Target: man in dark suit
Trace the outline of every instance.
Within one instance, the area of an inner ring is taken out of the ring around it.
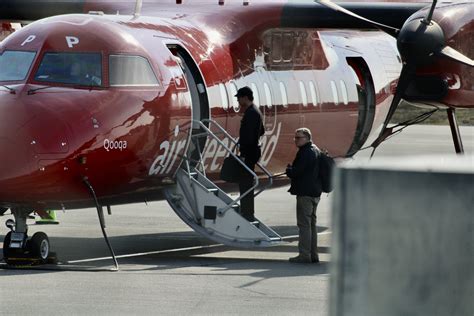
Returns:
[[[253,171],[255,170],[255,166],[261,156],[261,152],[259,144],[259,139],[264,133],[264,128],[262,119],[262,115],[258,108],[254,105],[253,100],[254,100],[252,90],[247,86],[238,90],[236,95],[238,102],[244,113],[241,123],[239,135],[239,148],[241,156],[247,167]],[[243,217],[250,221],[255,221],[254,212],[254,192],[253,190],[241,199],[241,213]],[[239,184],[240,194],[241,196],[254,185],[254,180],[247,170],[243,170]]]

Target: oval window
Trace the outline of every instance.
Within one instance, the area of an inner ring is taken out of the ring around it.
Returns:
[[[331,88],[333,96],[333,99],[336,106],[339,102],[337,88],[336,83],[334,81],[330,81]]]
[[[260,102],[258,89],[255,83],[252,83],[251,86],[253,93],[254,99],[254,103],[258,108],[261,105]]]
[[[237,93],[238,90],[236,85],[234,82],[230,82],[229,86],[232,98],[232,106],[235,113],[236,111],[236,113],[240,111],[240,107],[236,97],[234,97]]]
[[[272,105],[272,100],[271,93],[270,89],[267,83],[264,83],[264,89],[266,101],[267,103],[267,107],[271,108],[273,104]]]
[[[343,102],[346,106],[348,103],[348,94],[346,86],[344,81],[342,80],[340,80],[340,85],[343,101]]]
[[[280,82],[279,85],[280,90],[282,99],[282,104],[285,108],[288,107],[288,98],[286,90],[286,88],[283,82]]]
[[[226,88],[225,88],[224,84],[220,83],[219,86],[222,107],[226,110],[228,110],[229,105],[228,101],[228,97]]]
[[[309,82],[310,92],[311,98],[313,106],[317,106],[317,94],[315,86],[313,81],[311,81]]]
[[[305,86],[303,82],[301,80],[299,83],[301,98],[302,96],[302,103],[305,108],[308,104],[307,96]]]

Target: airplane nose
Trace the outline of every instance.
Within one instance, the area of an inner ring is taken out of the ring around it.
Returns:
[[[51,109],[30,101],[19,98],[13,99],[9,96],[0,96],[0,204],[10,201],[18,201],[33,193],[44,184],[46,174],[44,172],[40,178],[38,172],[42,159],[59,159],[68,154],[69,144],[67,134],[68,130],[66,124]]]
[[[0,208],[3,204],[10,208],[10,202],[20,201],[22,199],[31,192],[33,192],[35,183],[27,176],[31,174],[33,161],[26,142],[26,138],[12,130],[8,135],[3,128],[0,135]]]
[[[28,111],[27,107],[22,103],[20,99],[11,95],[2,94],[0,97],[0,181],[13,178],[29,172],[30,168],[28,149],[27,143],[28,139],[23,128],[35,115],[32,111]],[[0,182],[0,191],[8,189]]]
[[[0,136],[0,191],[9,189],[1,182],[3,181],[20,177],[29,173],[31,169],[30,153],[28,153],[28,148],[24,142],[25,140],[21,138],[13,139]]]

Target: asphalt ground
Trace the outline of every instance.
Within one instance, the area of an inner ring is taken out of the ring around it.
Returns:
[[[245,314],[282,315],[328,315],[331,236],[331,196],[323,195],[318,210],[318,239],[321,264],[290,264],[288,258],[297,254],[297,233],[295,211],[295,198],[289,195],[286,187],[265,191],[256,201],[256,215],[263,222],[272,227],[286,239],[284,244],[266,249],[240,250],[213,243],[197,235],[177,217],[165,201],[142,204],[134,204],[112,207],[112,216],[106,215],[107,232],[118,259],[120,270],[116,272],[101,233],[95,209],[72,210],[58,213],[59,225],[36,225],[30,220],[29,233],[45,231],[58,258],[58,264],[24,269],[11,269],[0,263],[0,314],[33,315],[162,314],[230,315]],[[452,154],[454,150],[448,126],[413,126],[380,146],[375,156],[398,156]],[[474,127],[462,127],[461,131],[466,152],[474,155]],[[370,151],[362,151],[355,156],[356,161],[368,161]],[[5,227],[1,232],[0,241],[7,232]],[[11,218],[7,215],[0,220]]]

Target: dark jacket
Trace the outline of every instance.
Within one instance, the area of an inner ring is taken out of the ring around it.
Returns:
[[[319,156],[320,154],[317,148],[310,142],[300,147],[291,167],[287,167],[286,173],[291,180],[291,185],[289,191],[292,195],[302,196],[319,197],[322,192],[321,182],[319,178]]]
[[[242,119],[240,128],[239,137],[240,152],[242,156],[257,162],[261,155],[259,144],[259,139],[264,133],[264,128],[262,120],[262,116],[260,112],[256,106],[253,104],[247,108]]]

